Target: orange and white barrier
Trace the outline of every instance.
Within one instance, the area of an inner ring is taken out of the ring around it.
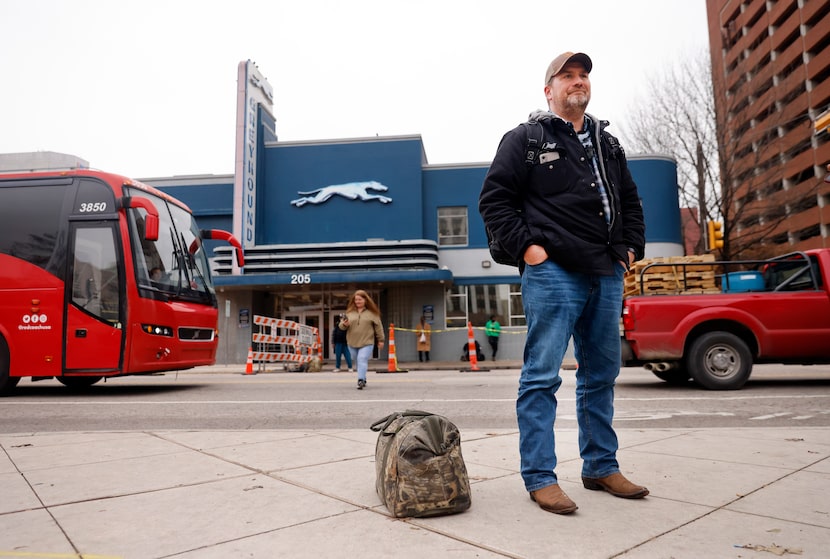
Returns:
[[[260,330],[252,334],[252,341],[255,347],[251,355],[252,361],[261,364],[267,362],[281,362],[303,364],[312,360],[314,351],[323,352],[318,329],[289,320],[277,319],[260,315],[254,315],[253,324]]]

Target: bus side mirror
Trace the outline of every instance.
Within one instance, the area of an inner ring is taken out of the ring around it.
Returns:
[[[154,204],[149,200],[145,198],[124,196],[118,200],[118,209],[135,208],[143,208],[147,213],[145,220],[145,232],[144,236],[147,241],[157,241],[159,234],[159,216],[158,211]]]
[[[208,230],[201,230],[201,238],[211,240],[223,240],[235,247],[235,251],[237,264],[240,268],[244,267],[244,253],[241,244],[236,237],[227,231],[215,229],[210,229]]]
[[[158,216],[154,215],[148,214],[145,220],[145,240],[154,242],[157,241],[159,236],[159,220]]]

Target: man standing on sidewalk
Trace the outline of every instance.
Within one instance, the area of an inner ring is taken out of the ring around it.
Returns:
[[[623,272],[644,253],[644,221],[640,198],[618,140],[604,130],[608,124],[584,112],[590,99],[592,60],[584,53],[566,52],[556,57],[546,69],[544,91],[550,109],[532,114],[530,121],[505,134],[482,187],[478,208],[488,229],[519,266],[524,310],[528,329],[516,408],[520,435],[521,472],[526,489],[542,509],[559,514],[573,513],[578,507],[557,484],[554,427],[557,405],[556,393],[562,382],[559,372],[569,341],[573,337],[578,369],[576,375],[576,402],[583,484],[586,489],[603,490],[621,498],[643,498],[649,490],[626,479],[621,473],[616,457],[619,442],[612,425],[614,410],[614,387],[621,363],[618,325],[622,306]]]

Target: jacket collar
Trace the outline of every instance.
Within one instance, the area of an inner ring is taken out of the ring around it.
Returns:
[[[541,122],[546,120],[553,121],[559,121],[566,124],[568,122],[558,115],[548,110],[533,110],[528,117],[528,122]],[[597,123],[601,132],[610,124],[608,120],[601,120],[591,114],[586,112],[584,117],[592,123]]]

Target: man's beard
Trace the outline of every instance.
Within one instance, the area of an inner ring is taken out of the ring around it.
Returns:
[[[571,109],[579,109],[584,110],[588,105],[590,99],[590,95],[586,92],[579,92],[572,94],[568,95],[565,100],[565,106]]]

